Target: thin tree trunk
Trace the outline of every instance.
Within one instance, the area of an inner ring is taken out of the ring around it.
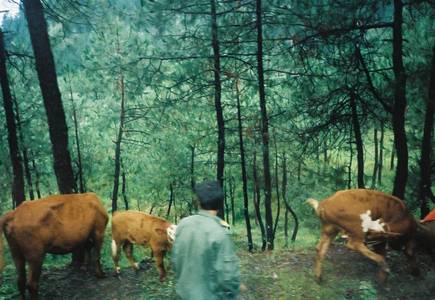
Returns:
[[[235,181],[233,176],[232,175],[229,179],[230,191],[231,210],[232,216],[232,225],[235,226],[235,207],[234,203],[235,185]]]
[[[395,76],[395,98],[393,110],[393,121],[394,143],[397,154],[397,164],[393,190],[392,194],[400,199],[404,199],[405,191],[408,175],[408,151],[406,134],[405,129],[405,112],[407,103],[406,96],[406,85],[407,77],[403,63],[403,37],[402,30],[403,18],[402,14],[403,8],[403,0],[394,0],[394,11],[393,34],[393,69]]]
[[[434,117],[435,109],[435,45],[433,48],[433,53],[429,89],[428,100],[426,103],[426,111],[422,144],[420,167],[420,202],[421,200],[420,209],[420,218],[423,219],[430,211],[429,204],[426,198],[432,194],[431,187],[431,169],[432,163],[431,158],[431,154],[433,146],[432,140],[433,140]]]
[[[36,69],[38,76],[47,116],[50,137],[54,161],[54,170],[59,188],[60,194],[68,194],[77,192],[77,187],[72,169],[70,153],[68,149],[68,128],[66,122],[65,113],[62,105],[61,96],[58,86],[54,60],[47,31],[47,24],[44,17],[43,6],[39,0],[22,0],[24,8],[34,52]]]
[[[167,217],[169,217],[173,201],[173,184],[171,181],[170,186],[170,199],[167,212]]]
[[[0,82],[2,90],[3,100],[6,118],[8,136],[9,152],[13,171],[12,198],[13,207],[16,207],[25,201],[24,182],[24,176],[22,162],[18,144],[17,129],[14,116],[14,112],[12,98],[10,90],[6,66],[6,53],[3,33],[0,28]]]
[[[378,169],[378,159],[379,161],[378,154],[378,132],[376,128],[374,131],[374,147],[375,145],[374,154],[374,167],[373,172],[371,189],[374,189],[376,186],[376,181]]]
[[[273,229],[273,239],[275,239],[276,233],[276,231],[278,224],[281,208],[280,197],[279,187],[278,168],[278,152],[275,133],[274,131],[274,135],[275,153],[275,179],[276,185],[275,183],[276,191],[277,207],[277,211],[276,215],[275,222]]]
[[[381,124],[381,135],[379,145],[380,143],[379,156],[379,161],[378,180],[378,184],[381,185],[382,185],[382,178],[383,162],[383,158],[384,140],[384,126],[382,122]]]
[[[267,239],[265,230],[260,211],[260,204],[259,206],[261,196],[260,191],[260,185],[258,181],[258,179],[256,167],[256,154],[254,151],[253,177],[254,183],[254,188],[255,194],[253,198],[255,210],[256,212],[256,218],[258,222],[261,232],[263,244],[262,242],[262,250],[263,252],[266,248],[267,244]]]
[[[296,239],[296,238],[299,226],[299,223],[297,215],[287,201],[286,194],[287,177],[286,162],[286,157],[284,152],[283,167],[283,173],[282,192],[283,200],[287,209],[286,213],[289,212],[291,213],[295,221],[295,225],[293,233],[291,240],[293,243]],[[286,232],[287,230],[287,216],[286,218]]]
[[[126,174],[124,166],[121,159],[122,173],[121,171],[122,179],[122,194],[124,202],[125,208],[127,210],[129,210],[129,204],[126,192]]]
[[[253,248],[252,235],[250,219],[249,214],[249,202],[247,188],[247,174],[246,169],[245,154],[243,138],[243,130],[241,118],[241,113],[240,96],[237,83],[236,81],[237,107],[238,128],[239,138],[240,154],[241,158],[242,178],[242,184],[244,203],[244,214],[246,226],[248,243],[248,249],[250,253]]]
[[[71,87],[70,90],[70,98],[73,111],[73,116],[75,133],[75,137],[76,147],[78,159],[77,168],[78,166],[78,171],[79,189],[80,193],[84,193],[85,192],[83,176],[83,169],[81,157],[81,152],[79,139],[78,126],[76,109],[74,104],[73,93]]]
[[[18,135],[22,150],[22,154],[24,169],[25,177],[28,187],[30,200],[34,200],[35,198],[34,194],[32,178],[29,163],[30,165],[28,154],[29,149],[25,146],[23,131],[21,126],[21,122],[18,104],[15,98],[16,97],[12,97],[13,104],[15,108],[16,123],[17,127]]]
[[[225,132],[223,112],[221,101],[221,89],[220,66],[220,53],[218,35],[218,30],[217,21],[215,0],[211,0],[211,8],[212,30],[212,42],[214,61],[214,66],[213,70],[214,72],[215,102],[215,106],[217,119],[218,129],[218,140],[217,175],[217,179],[223,187],[224,175],[224,164],[225,142]],[[223,212],[218,211],[218,215],[223,218]]]
[[[262,0],[256,0],[256,14],[257,36],[257,53],[259,94],[261,111],[261,125],[262,143],[264,175],[264,184],[265,199],[264,203],[265,209],[265,217],[267,237],[267,250],[274,250],[273,222],[271,202],[272,192],[270,168],[269,147],[269,141],[268,118],[266,106],[265,85],[264,80],[263,57],[263,48],[262,25]]]
[[[357,151],[358,173],[358,188],[365,188],[364,179],[364,160],[363,145],[361,132],[360,125],[358,117],[357,109],[355,100],[356,96],[353,90],[351,92],[350,99],[352,114],[353,127],[355,136],[355,139]]]
[[[191,148],[191,164],[190,168],[191,182],[191,187],[192,191],[194,191],[196,184],[195,180],[194,175],[195,150],[195,146],[190,146]],[[192,207],[193,207],[195,211],[199,208],[198,207],[197,201],[193,201],[189,206],[189,212],[192,213]]]
[[[115,145],[115,162],[114,181],[114,185],[112,197],[112,215],[117,209],[117,203],[119,188],[120,167],[121,161],[121,146],[123,133],[124,129],[125,115],[124,80],[122,70],[119,77],[118,81],[121,87],[121,106],[120,119],[120,123],[118,131],[118,136]]]
[[[32,163],[33,171],[36,176],[35,185],[38,199],[42,198],[41,197],[41,192],[39,186],[40,180],[40,176],[38,170],[37,171],[36,166],[34,158],[32,158]],[[33,151],[32,153],[32,157],[34,157],[33,155]]]

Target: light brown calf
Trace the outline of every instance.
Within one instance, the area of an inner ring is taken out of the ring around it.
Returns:
[[[46,253],[55,254],[66,254],[84,247],[85,251],[85,263],[89,266],[91,248],[94,248],[95,271],[100,278],[105,276],[100,264],[100,251],[103,243],[105,230],[108,219],[108,215],[97,196],[91,192],[86,194],[56,195],[32,201],[24,202],[14,210],[9,212],[2,217],[0,221],[1,254],[0,273],[3,267],[5,251],[3,240],[3,232],[7,240],[18,274],[17,283],[21,299],[25,299],[26,285],[32,300],[38,299],[38,283],[41,273],[43,261]],[[29,276],[26,284],[26,263],[28,264]]]
[[[174,231],[176,226],[159,217],[137,211],[127,210],[129,211],[117,211],[113,214],[112,223],[112,255],[115,266],[115,271],[118,275],[120,271],[118,264],[121,245],[123,245],[123,249],[133,268],[137,271],[139,268],[135,262],[132,253],[133,249],[133,245],[137,245],[150,246],[153,252],[159,272],[159,277],[162,282],[166,282],[166,274],[163,261],[164,256],[171,250],[174,237]]]
[[[387,286],[386,273],[390,271],[385,259],[387,245],[396,250],[402,250],[407,257],[413,274],[419,274],[419,270],[416,264],[413,247],[411,241],[417,230],[418,224],[402,200],[390,195],[372,190],[357,189],[337,192],[332,196],[319,202],[313,199],[306,200],[315,208],[316,213],[322,224],[321,239],[317,246],[317,256],[315,276],[318,283],[322,278],[322,265],[327,251],[333,238],[341,231],[346,232],[348,236],[347,247],[377,262],[379,269],[381,283]],[[363,244],[367,241],[372,243],[375,251],[372,251]]]

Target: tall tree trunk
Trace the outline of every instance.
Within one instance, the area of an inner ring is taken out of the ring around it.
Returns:
[[[195,157],[195,147],[194,145],[189,147],[191,147],[191,164],[190,168],[191,182],[191,187],[192,191],[194,191],[196,184],[194,176]],[[194,208],[195,212],[198,208],[198,205],[196,200],[195,200],[191,202],[189,206],[189,212],[192,213],[192,208]]]
[[[276,191],[277,207],[277,211],[274,225],[273,230],[273,238],[274,240],[276,235],[276,231],[278,224],[279,218],[281,210],[280,196],[279,187],[279,177],[278,172],[279,174],[278,161],[278,150],[276,140],[275,130],[274,132],[274,136],[275,154],[275,180],[276,184],[275,185]]]
[[[382,185],[382,178],[383,162],[383,158],[384,140],[384,125],[385,124],[381,123],[381,135],[379,143],[380,144],[379,155],[379,161],[378,180],[378,184],[381,185]]]
[[[30,200],[34,200],[35,198],[34,194],[32,178],[30,168],[30,163],[28,154],[29,150],[25,145],[23,133],[23,131],[21,127],[21,122],[18,103],[15,98],[16,97],[12,97],[13,104],[15,108],[15,112],[17,129],[19,139],[19,143],[21,144],[23,163],[24,167],[25,177],[28,187]]]
[[[262,25],[262,0],[256,0],[256,9],[257,41],[257,60],[259,92],[261,112],[261,125],[262,143],[264,175],[264,179],[265,187],[264,185],[265,199],[264,203],[265,207],[265,216],[267,239],[267,250],[274,250],[273,221],[271,203],[271,196],[272,191],[271,182],[269,148],[269,141],[268,118],[266,106],[265,85],[264,80],[263,57],[263,48]]]
[[[393,69],[395,76],[395,98],[393,110],[393,121],[394,143],[397,154],[397,164],[393,190],[392,194],[400,199],[404,199],[405,191],[408,175],[408,155],[407,140],[405,130],[405,112],[407,103],[406,98],[406,84],[407,78],[403,62],[403,49],[402,30],[403,18],[402,14],[403,6],[402,0],[394,0],[394,11],[393,34]]]
[[[73,111],[73,115],[75,134],[75,138],[78,161],[77,163],[78,171],[79,191],[79,192],[84,194],[85,190],[83,176],[83,169],[81,157],[81,152],[79,139],[78,126],[77,116],[76,109],[74,104],[73,93],[71,87],[70,89],[70,98]]]
[[[426,197],[434,198],[431,189],[431,169],[432,167],[431,154],[433,146],[432,140],[433,140],[434,115],[435,109],[435,45],[433,48],[433,54],[429,87],[428,101],[426,101],[426,111],[424,127],[424,133],[422,143],[422,147],[420,165],[420,199],[421,203],[420,208],[420,218],[424,218],[430,211],[429,204]]]
[[[353,127],[355,136],[356,148],[357,148],[358,176],[358,188],[365,188],[364,179],[364,164],[363,145],[361,132],[360,125],[358,118],[358,116],[356,104],[355,100],[356,96],[353,90],[351,92],[350,99],[352,114]]]
[[[54,162],[54,168],[60,193],[67,194],[77,192],[77,188],[72,168],[70,153],[68,149],[68,128],[66,123],[65,114],[62,103],[60,91],[58,87],[54,60],[47,31],[47,24],[44,18],[43,6],[39,0],[22,0],[23,4],[35,57],[35,63],[45,107],[46,111]]]
[[[119,188],[120,167],[121,165],[121,146],[124,129],[125,115],[125,103],[124,82],[124,78],[122,70],[118,79],[121,89],[121,100],[120,121],[117,139],[115,143],[115,160],[114,181],[113,179],[114,184],[112,196],[112,215],[117,209],[117,203]]]
[[[17,129],[15,121],[12,97],[10,90],[6,66],[6,53],[3,33],[0,28],[0,82],[2,90],[3,100],[6,118],[8,135],[9,152],[11,160],[13,172],[12,199],[13,208],[19,205],[25,200],[24,183],[24,176],[21,156],[18,144]]]
[[[170,185],[170,199],[167,212],[167,217],[169,217],[173,201],[173,182],[171,182]]]
[[[287,201],[286,194],[287,177],[286,162],[286,157],[284,152],[283,157],[284,155],[283,168],[283,173],[282,192],[283,200],[287,209],[286,213],[286,215],[289,211],[293,217],[295,221],[295,225],[291,240],[293,243],[296,239],[296,238],[299,226],[299,223],[297,215],[290,205]],[[287,224],[287,216],[286,218],[286,226]],[[286,230],[287,232],[287,227]]]
[[[129,204],[126,192],[126,174],[124,166],[121,159],[121,166],[122,170],[121,174],[122,178],[122,194],[124,202],[125,208],[125,210],[129,210]]]
[[[249,214],[249,203],[247,187],[247,174],[246,167],[245,154],[243,138],[243,130],[241,118],[241,113],[240,96],[237,81],[236,84],[237,106],[238,129],[239,137],[239,143],[241,160],[242,176],[242,184],[244,203],[244,214],[246,226],[248,242],[248,249],[250,253],[253,248],[252,235],[250,219]]]
[[[224,163],[225,141],[225,128],[222,105],[221,102],[221,89],[220,66],[220,53],[218,35],[217,17],[216,12],[216,7],[215,0],[211,0],[211,7],[212,29],[212,43],[214,60],[213,67],[214,76],[215,100],[215,106],[217,119],[218,129],[218,143],[217,166],[217,179],[223,187],[224,175]],[[218,215],[223,219],[224,215],[223,211],[219,210]]]
[[[378,169],[378,159],[379,161],[378,154],[379,149],[378,142],[378,132],[376,128],[374,131],[374,147],[375,145],[374,152],[374,165],[373,172],[371,189],[374,189],[376,186],[376,181]]]
[[[265,230],[260,211],[260,198],[261,200],[260,185],[258,179],[257,173],[256,162],[256,153],[254,152],[253,172],[254,188],[254,196],[253,198],[256,215],[256,218],[258,222],[260,229],[262,237],[262,250],[263,252],[266,248],[267,244],[267,238]]]

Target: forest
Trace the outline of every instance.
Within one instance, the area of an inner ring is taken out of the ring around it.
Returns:
[[[402,199],[418,219],[426,216],[433,208],[435,201],[431,188],[434,175],[433,146],[435,83],[435,3],[431,0],[338,0],[196,0],[188,1],[166,0],[22,0],[18,14],[3,13],[0,35],[0,76],[3,108],[0,112],[0,213],[4,214],[23,202],[54,194],[93,192],[99,196],[108,212],[130,209],[143,211],[163,217],[174,223],[198,210],[192,188],[206,178],[221,181],[226,197],[222,215],[231,225],[240,224],[245,228],[246,249],[274,250],[277,235],[296,241],[298,229],[319,226],[312,209],[304,203],[307,198],[324,199],[339,190],[358,188],[379,190]],[[253,238],[252,230],[261,237]]]

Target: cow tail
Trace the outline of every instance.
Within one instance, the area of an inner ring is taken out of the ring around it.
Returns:
[[[314,209],[316,213],[317,217],[319,217],[320,219],[321,215],[320,214],[321,212],[319,208],[319,202],[313,198],[310,198],[305,201],[310,204]]]
[[[0,278],[2,277],[2,273],[4,264],[5,256],[5,250],[3,238],[3,225],[5,221],[5,218],[2,218],[0,221],[0,238],[1,250],[0,267]]]

